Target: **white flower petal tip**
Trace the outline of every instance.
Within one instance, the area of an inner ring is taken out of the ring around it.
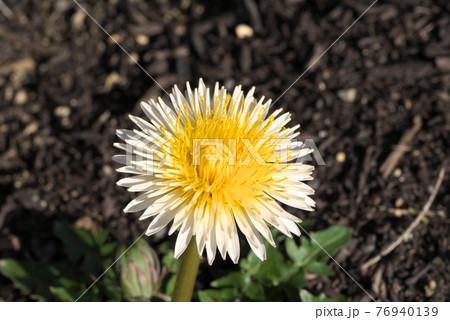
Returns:
[[[125,153],[113,156],[113,160],[123,165],[116,172],[131,174],[131,176],[119,180],[116,185],[141,193],[124,208],[124,213],[143,212],[139,220],[153,218],[145,234],[149,236],[168,228],[169,236],[178,231],[173,257],[180,258],[194,235],[196,240],[199,256],[206,255],[208,264],[212,266],[217,254],[224,259],[229,257],[236,265],[239,261],[240,253],[239,231],[244,235],[251,248],[261,261],[267,259],[264,239],[276,249],[276,245],[269,228],[274,227],[290,238],[301,233],[296,223],[302,223],[301,219],[285,211],[280,204],[307,211],[314,211],[315,203],[310,197],[315,191],[303,182],[312,179],[313,166],[293,161],[314,152],[302,143],[295,140],[300,126],[286,127],[291,118],[290,113],[283,113],[283,109],[270,110],[272,101],[264,97],[255,99],[255,87],[244,93],[240,85],[229,91],[218,83],[209,89],[200,77],[198,87],[194,88],[187,82],[185,94],[175,85],[167,101],[160,98],[141,102],[140,106],[147,119],[128,114],[135,126],[134,130],[118,129],[115,134],[124,142],[114,143],[114,147]]]

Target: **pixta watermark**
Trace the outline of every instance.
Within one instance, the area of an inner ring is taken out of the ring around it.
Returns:
[[[316,145],[312,139],[307,139],[303,141],[292,140],[288,142],[284,139],[260,139],[254,142],[248,139],[218,139],[192,139],[192,144],[185,149],[188,154],[185,158],[189,165],[199,166],[208,162],[218,162],[230,166],[252,166],[256,164],[261,166],[272,165],[275,161],[279,164],[287,164],[296,165],[309,164],[317,166],[326,165]],[[174,157],[171,149],[171,145],[164,136],[152,137],[152,141],[148,136],[137,134],[132,138],[128,140],[126,146],[126,165],[133,166],[143,170],[149,174],[156,173],[160,168],[172,165],[175,158]]]

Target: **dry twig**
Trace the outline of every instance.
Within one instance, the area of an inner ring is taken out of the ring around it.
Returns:
[[[397,164],[400,159],[403,155],[408,149],[408,145],[413,139],[422,126],[422,121],[420,117],[414,119],[415,123],[413,127],[404,133],[400,140],[398,144],[390,154],[380,168],[380,170],[384,179],[387,179]]]
[[[376,256],[365,263],[361,266],[361,270],[364,272],[371,266],[379,261],[383,257],[390,253],[392,251],[408,237],[416,226],[418,225],[430,208],[436,196],[443,181],[445,174],[445,167],[442,167],[432,193],[425,204],[420,213],[407,229],[391,244],[383,250]]]
[[[6,18],[10,20],[14,18],[14,14],[12,10],[2,1],[4,0],[0,0],[0,10]]]

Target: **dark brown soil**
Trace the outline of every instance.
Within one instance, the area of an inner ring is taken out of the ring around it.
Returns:
[[[336,258],[348,272],[380,301],[444,301],[450,298],[449,230],[450,182],[446,178],[426,220],[415,229],[410,239],[362,275],[360,266],[397,238],[415,218],[408,210],[420,211],[431,193],[440,168],[445,166],[449,175],[450,123],[450,7],[448,0],[378,1],[276,104],[294,113],[294,122],[302,123],[302,139],[314,139],[327,165],[317,168],[313,185],[316,189],[317,211],[312,214],[300,213],[306,218],[315,218],[314,230],[337,224],[353,227],[353,240]],[[133,239],[142,233],[148,222],[138,222],[136,215],[124,216],[122,209],[132,196],[115,185],[118,178],[112,158],[116,129],[131,127],[127,114],[142,115],[137,103],[144,98],[165,94],[72,0],[52,1],[3,0],[14,14],[0,13],[0,258],[43,259],[50,261],[60,254],[51,227],[55,220],[68,221],[87,228],[107,227],[118,241]],[[257,94],[276,99],[373,2],[356,0],[328,1],[285,0],[208,2],[192,0],[174,1],[84,1],[80,4],[168,91],[175,82],[182,88],[187,80],[196,84],[200,76],[209,84],[219,81],[230,88],[239,82],[246,87],[257,86]],[[369,299],[348,276],[333,264],[337,277],[309,279],[309,291],[349,295],[355,302]],[[423,124],[387,179],[383,178],[380,168],[403,136],[420,117]],[[13,301],[25,299],[6,278],[0,277],[0,300]],[[252,37],[238,38],[236,28],[240,23],[250,25],[254,33]]]

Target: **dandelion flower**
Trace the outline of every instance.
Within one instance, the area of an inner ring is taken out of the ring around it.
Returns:
[[[268,226],[273,226],[289,237],[300,234],[297,224],[302,220],[282,209],[281,203],[299,209],[312,211],[315,203],[309,196],[315,191],[301,181],[310,180],[314,166],[298,163],[298,159],[312,151],[294,140],[299,134],[297,125],[291,128],[284,127],[290,120],[290,113],[282,113],[282,108],[269,113],[271,100],[265,101],[264,96],[257,101],[254,96],[254,87],[246,95],[238,85],[230,95],[217,82],[212,92],[200,79],[198,88],[192,90],[188,82],[185,96],[174,86],[169,102],[160,98],[141,103],[142,109],[149,121],[130,115],[131,119],[140,130],[117,130],[117,135],[125,142],[114,145],[127,153],[114,156],[114,160],[124,165],[117,171],[134,175],[120,180],[117,185],[127,187],[130,192],[143,192],[126,206],[125,213],[144,211],[140,219],[154,217],[145,234],[152,235],[162,230],[172,221],[168,235],[178,231],[174,252],[176,259],[184,252],[192,237],[196,239],[199,256],[206,250],[209,265],[213,263],[217,248],[224,260],[228,254],[234,264],[238,262],[240,254],[238,229],[244,234],[251,248],[262,261],[267,258],[263,239],[276,246]]]

